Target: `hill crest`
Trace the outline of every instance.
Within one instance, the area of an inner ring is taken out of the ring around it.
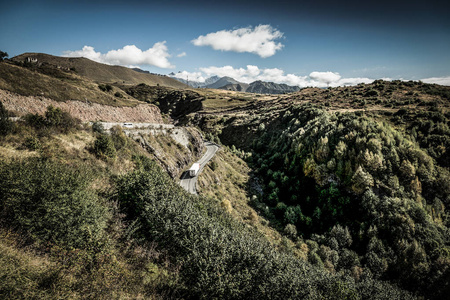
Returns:
[[[188,86],[178,81],[164,75],[160,75],[156,74],[139,72],[135,70],[126,67],[99,63],[83,57],[63,57],[40,53],[26,53],[16,56],[11,59],[16,62],[41,63],[47,63],[66,70],[71,70],[80,75],[88,78],[96,82],[109,83],[117,83],[133,85],[143,83],[150,85],[158,85],[176,88],[187,88]]]

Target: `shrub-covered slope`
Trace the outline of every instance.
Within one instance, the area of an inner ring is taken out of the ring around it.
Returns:
[[[255,229],[235,219],[215,199],[190,196],[164,172],[153,157],[116,128],[107,136],[97,123],[85,129],[60,109],[49,108],[45,116],[29,115],[23,121],[13,124],[6,118],[7,112],[0,106],[1,125],[5,126],[0,141],[1,156],[0,171],[0,273],[5,280],[0,281],[0,297],[9,299],[32,298],[111,299],[115,298],[254,299],[360,299],[413,298],[410,294],[391,284],[374,279],[370,274],[364,273],[356,280],[344,273],[334,274],[317,263],[313,264],[296,256],[290,247],[276,248]]]
[[[270,131],[254,143],[253,163],[265,184],[264,196],[255,205],[281,228],[293,224],[300,235],[313,239],[323,246],[317,251],[318,257],[328,268],[350,274],[357,269],[364,274],[398,283],[412,291],[418,291],[426,297],[440,299],[448,292],[449,286],[445,283],[450,275],[450,236],[448,228],[447,210],[450,204],[450,175],[448,169],[436,162],[428,152],[420,147],[413,137],[385,121],[378,121],[362,114],[346,113],[330,113],[309,105],[302,105],[288,109],[278,121],[283,127],[276,136]],[[439,127],[448,128],[448,122],[445,118]]]

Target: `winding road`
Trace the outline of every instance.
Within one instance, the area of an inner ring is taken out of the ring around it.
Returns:
[[[196,162],[200,164],[200,168],[196,176],[191,177],[187,171],[182,174],[179,184],[187,191],[192,194],[196,195],[197,194],[196,190],[196,186],[197,178],[200,172],[201,172],[208,162],[208,161],[212,159],[216,152],[219,148],[220,147],[215,144],[210,142],[205,142],[206,152],[202,158],[198,161]]]

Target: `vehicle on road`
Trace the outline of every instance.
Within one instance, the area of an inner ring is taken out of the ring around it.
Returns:
[[[200,168],[200,164],[198,163],[194,163],[188,171],[190,176],[193,177],[197,175]]]
[[[133,128],[133,124],[131,123],[125,123],[124,122],[123,127],[128,128]]]

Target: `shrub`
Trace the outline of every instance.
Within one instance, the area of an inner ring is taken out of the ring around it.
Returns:
[[[107,84],[102,84],[98,85],[99,89],[105,92],[109,92],[113,90],[111,89],[113,89],[111,85]]]
[[[116,182],[116,198],[128,220],[137,226],[133,236],[141,240],[155,242],[160,247],[173,255],[172,259],[180,265],[180,278],[189,289],[185,289],[185,298],[194,299],[269,299],[273,298],[288,299],[357,299],[359,291],[372,294],[375,299],[381,293],[373,288],[374,283],[370,280],[360,285],[345,277],[334,276],[295,257],[288,251],[278,251],[264,238],[258,233],[235,220],[215,203],[201,197],[194,197],[188,194],[177,185],[153,162],[143,158],[138,158],[140,169],[119,178]],[[385,285],[383,291],[390,291],[400,298],[407,298],[408,295],[389,285]]]
[[[40,130],[45,128],[49,128],[54,129],[58,131],[66,133],[75,128],[80,124],[80,120],[72,117],[68,112],[64,111],[59,108],[55,108],[52,106],[48,106],[45,113],[45,117],[38,114],[28,114],[24,116],[25,123],[30,126],[34,127],[35,129]]]
[[[93,152],[97,157],[102,158],[115,158],[116,154],[116,150],[114,146],[114,144],[110,136],[105,134],[100,134],[97,138],[94,143],[93,150]]]
[[[113,142],[114,146],[116,150],[119,150],[127,146],[127,138],[125,134],[120,126],[115,126],[110,130],[111,132],[111,138]]]
[[[13,131],[14,126],[13,122],[9,119],[9,114],[7,110],[4,107],[1,101],[0,104],[0,136],[4,136],[8,134]]]
[[[68,112],[64,111],[59,108],[55,108],[52,106],[48,106],[47,111],[45,113],[46,123],[47,121],[47,126],[51,127],[56,128],[63,132],[68,132],[73,128],[78,125],[79,121],[71,116]]]
[[[38,114],[28,114],[23,117],[26,124],[38,130],[41,129],[45,128],[47,125],[46,121],[44,117]]]
[[[93,132],[97,132],[98,133],[103,134],[105,131],[104,127],[102,123],[98,121],[94,121],[96,122],[93,122],[92,127]]]
[[[33,151],[37,150],[41,148],[41,144],[39,139],[35,136],[33,136],[25,139],[24,146],[25,147],[30,150]]]
[[[96,245],[102,240],[109,215],[107,208],[101,204],[97,196],[89,187],[91,180],[88,170],[71,168],[59,163],[33,158],[23,162],[15,161],[11,163],[0,162],[0,197],[1,219],[9,226],[24,232],[34,239],[39,241],[56,243],[68,247],[84,247],[90,244]]]

